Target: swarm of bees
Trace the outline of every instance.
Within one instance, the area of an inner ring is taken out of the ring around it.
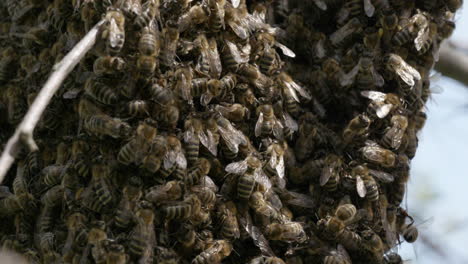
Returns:
[[[397,264],[403,262],[396,250],[402,241],[413,242],[418,238],[417,226],[402,204],[409,176],[410,163],[416,152],[419,132],[426,119],[424,106],[430,95],[430,76],[441,41],[450,36],[454,29],[453,17],[462,0],[394,0],[315,0],[311,1],[279,0],[1,0],[0,104],[1,122],[0,140],[4,143],[20,121],[54,66],[101,19],[105,20],[95,46],[66,80],[48,107],[35,131],[39,152],[21,151],[14,166],[0,188],[0,246],[25,256],[32,263],[190,263],[194,264],[229,263],[275,264],[322,263],[326,264],[377,263]]]

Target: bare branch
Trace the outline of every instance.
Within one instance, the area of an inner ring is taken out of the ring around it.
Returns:
[[[105,21],[103,20],[94,26],[80,42],[76,44],[74,48],[57,64],[53,67],[53,72],[37,96],[13,135],[8,141],[0,159],[0,183],[2,182],[6,174],[13,163],[18,152],[21,146],[27,146],[30,151],[36,151],[38,148],[33,138],[33,132],[43,113],[52,98],[68,75],[86,54],[95,44],[99,30]]]
[[[444,75],[448,77],[452,78],[463,83],[463,84],[468,85],[468,54],[461,49],[460,50],[457,46],[450,42],[445,42],[441,45],[440,52],[440,60],[435,64],[435,69],[440,72]]]

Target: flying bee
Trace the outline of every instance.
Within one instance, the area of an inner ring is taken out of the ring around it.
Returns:
[[[362,31],[362,25],[358,18],[355,17],[350,20],[344,25],[338,29],[333,33],[330,36],[330,40],[333,45],[337,47],[341,47],[345,45],[352,36],[353,35]]]
[[[141,36],[139,40],[138,47],[140,53],[147,56],[153,56],[157,57],[159,53],[160,49],[160,43],[159,32],[155,23],[152,21],[149,25],[143,28],[141,32]]]
[[[302,225],[297,222],[288,221],[284,223],[273,223],[268,225],[265,232],[267,237],[272,240],[277,240],[291,243],[292,242],[297,242],[301,243],[307,239],[307,236]]]
[[[274,136],[278,139],[283,139],[283,126],[281,122],[277,118],[274,113],[272,105],[266,104],[261,105],[257,108],[257,112],[258,118],[255,127],[255,137],[266,137],[270,135]]]
[[[211,31],[216,32],[218,32],[225,29],[225,10],[226,0],[211,0],[207,2],[210,9],[210,12],[209,23]]]
[[[230,255],[233,248],[233,247],[229,241],[225,240],[215,240],[205,250],[195,257],[192,261],[193,264],[200,264],[217,263],[221,263],[222,260]]]
[[[391,127],[388,128],[385,133],[381,140],[382,145],[390,149],[397,149],[400,147],[404,135],[408,126],[408,120],[406,116],[400,115],[393,115],[390,121]]]
[[[88,79],[85,85],[85,93],[95,100],[101,103],[108,105],[112,105],[117,103],[118,98],[118,94],[110,87],[104,83],[96,79],[92,78]]]
[[[154,221],[155,215],[150,203],[142,201],[139,206],[135,213],[137,223],[133,232],[129,239],[129,253],[137,258],[143,263],[147,263],[152,261],[153,257],[153,248],[156,242],[156,237],[154,227]]]
[[[401,106],[402,102],[400,98],[395,94],[391,93],[386,94],[381,92],[375,91],[361,91],[361,95],[371,100],[367,112],[372,117],[376,116],[381,119],[386,117],[390,113]]]
[[[232,42],[225,38],[224,42],[224,46],[222,54],[224,65],[228,70],[233,71],[235,72],[239,70],[240,66],[241,65],[248,62],[249,61],[250,51],[250,45],[247,45],[240,49],[237,44]]]
[[[173,201],[178,199],[181,198],[182,194],[182,182],[178,181],[168,181],[166,184],[162,185],[157,185],[152,187],[147,191],[145,195],[145,199],[156,204],[158,204],[165,201]]]
[[[206,35],[200,34],[196,39],[194,43],[199,48],[200,52],[200,56],[197,63],[196,68],[197,71],[212,78],[217,79],[220,77],[222,69],[221,59],[219,54],[216,40],[213,38],[207,39]]]
[[[360,114],[351,120],[343,131],[343,135],[342,135],[344,140],[347,144],[351,143],[356,137],[360,138],[364,138],[368,135],[370,126],[372,121],[371,120],[368,116],[364,114]]]
[[[366,146],[362,147],[360,151],[364,159],[368,160],[370,162],[380,166],[388,168],[396,166],[395,165],[396,159],[396,155],[390,150],[384,148],[380,146],[376,143],[372,141],[368,140],[367,142],[366,140]]]
[[[179,41],[179,30],[175,27],[173,25],[169,24],[168,26],[163,29],[162,34],[163,40],[162,47],[159,58],[160,58],[161,62],[162,65],[167,67],[170,68],[174,65],[177,46],[177,42]]]
[[[326,157],[325,162],[320,178],[320,186],[329,192],[333,192],[337,190],[339,179],[340,181],[340,173],[342,166],[343,160],[342,162],[341,158],[336,155],[332,154],[331,154]]]
[[[115,225],[120,228],[123,229],[127,227],[135,221],[134,209],[135,209],[138,202],[142,196],[142,189],[141,191],[142,182],[140,178],[136,177],[131,177],[129,181],[124,187],[122,192],[123,194],[122,198],[116,210],[115,217]]]
[[[200,4],[196,5],[194,5],[186,12],[179,17],[177,23],[179,32],[184,32],[189,29],[189,28],[203,23],[207,21],[209,17],[208,16],[207,12],[204,7]]]
[[[94,61],[93,68],[94,73],[98,76],[109,75],[120,73],[124,70],[126,65],[125,61],[121,58],[120,57],[106,56],[102,56],[98,58]]]
[[[157,134],[157,130],[154,124],[152,124],[152,121],[146,121],[138,125],[136,130],[136,134],[134,138],[124,145],[120,150],[116,159],[123,164],[129,164],[133,162],[138,165],[141,164],[145,156],[149,154],[152,145],[151,144],[155,138]]]
[[[104,114],[98,114],[87,117],[84,121],[84,128],[92,135],[101,136],[106,135],[110,136],[114,138],[118,138],[127,137],[130,133],[130,126],[126,123],[117,118],[113,118]]]

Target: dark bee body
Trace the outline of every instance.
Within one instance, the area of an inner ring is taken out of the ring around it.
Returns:
[[[104,104],[108,105],[112,105],[116,103],[117,103],[118,97],[117,93],[116,93],[109,87],[103,83],[99,81],[91,79],[89,79],[86,83],[85,88],[85,92],[91,97],[97,101]]]
[[[163,208],[164,215],[166,220],[179,219],[186,219],[190,217],[192,213],[192,207],[190,204],[186,203],[182,203],[180,204],[174,205],[170,205]]]

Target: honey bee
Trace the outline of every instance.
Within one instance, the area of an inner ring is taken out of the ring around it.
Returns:
[[[283,259],[276,257],[272,257],[260,256],[253,259],[248,263],[251,264],[286,264],[286,262],[282,260]]]
[[[107,206],[109,206],[113,204],[114,197],[110,183],[109,178],[111,173],[111,169],[105,165],[101,164],[94,164],[91,169],[92,177],[92,181],[88,187],[83,190],[76,192],[77,200],[81,200],[83,205],[94,211],[99,212],[105,211]]]
[[[142,185],[141,179],[136,177],[132,177],[126,186],[124,186],[122,198],[116,210],[115,217],[115,225],[120,228],[124,229],[125,228],[135,221],[135,216],[133,212],[136,206],[136,202],[138,202],[142,195],[141,185]]]
[[[382,27],[383,30],[382,39],[385,46],[390,46],[392,41],[392,38],[396,31],[398,26],[398,17],[394,11],[390,9],[386,9],[388,10],[384,10],[382,15],[380,18],[379,22]]]
[[[9,47],[2,50],[2,57],[0,60],[0,83],[5,83],[13,78],[16,74],[17,64],[16,60],[16,56],[17,56],[12,47]]]
[[[195,196],[197,195],[192,195],[187,197],[184,201],[180,201],[171,203],[163,207],[163,213],[166,220],[188,219],[189,218],[198,210],[200,210],[200,208],[195,208],[194,204],[195,205],[200,205],[199,203],[199,199]]]
[[[128,263],[128,262],[130,258],[125,252],[125,250],[124,246],[120,244],[112,243],[107,248],[108,250],[106,258],[106,263],[109,264],[123,264]]]
[[[93,68],[94,73],[98,76],[109,75],[120,73],[124,70],[126,65],[125,61],[122,58],[118,57],[106,56],[102,56],[98,58],[94,61]]]
[[[140,263],[147,263],[152,261],[153,257],[153,247],[156,242],[156,237],[154,227],[154,212],[149,203],[144,201],[139,204],[141,206],[137,210],[135,214],[137,221],[134,231],[129,239],[129,253],[139,259]]]
[[[394,34],[392,41],[396,46],[401,46],[414,39],[418,35],[422,34],[428,25],[428,21],[425,15],[421,13],[416,14],[408,20],[400,20],[400,27],[399,25],[400,30]]]
[[[142,28],[151,24],[154,19],[160,20],[159,5],[160,7],[160,0],[148,0],[143,3],[143,4],[141,8],[141,13],[136,16],[135,19],[135,24],[136,24],[141,28]]]
[[[239,145],[243,145],[247,144],[247,141],[245,135],[234,127],[229,120],[224,117],[220,114],[215,114],[214,119],[217,129],[219,133],[218,133],[222,139],[225,147],[230,151],[236,154],[239,152]]]
[[[157,57],[159,53],[160,49],[160,45],[159,32],[154,22],[151,22],[150,24],[142,29],[141,36],[139,40],[138,48],[141,54],[148,56],[153,56]]]
[[[267,237],[271,240],[277,240],[287,242],[300,242],[298,243],[304,242],[307,238],[307,236],[302,225],[297,222],[288,221],[284,223],[272,223],[267,226],[265,232]]]
[[[212,78],[218,79],[221,75],[222,67],[221,61],[217,46],[216,40],[213,38],[207,39],[206,35],[202,34],[197,37],[195,41],[195,45],[200,49],[200,56],[196,68],[197,71]]]
[[[165,128],[168,130],[174,130],[176,127],[181,113],[178,107],[174,105],[166,105],[168,106],[156,107],[154,108],[159,108],[155,114],[156,114],[156,119],[161,123],[157,123],[163,128]]]
[[[156,82],[151,85],[149,89],[149,92],[151,96],[151,99],[158,103],[159,104],[165,106],[172,104],[175,100],[174,94],[172,90],[166,87],[165,88],[166,84],[164,82],[160,84]]]
[[[106,41],[107,52],[111,55],[114,55],[119,53],[123,47],[125,40],[125,17],[120,9],[111,8],[106,12],[105,18],[107,22],[107,26],[103,32],[103,37]]]
[[[356,207],[352,204],[343,204],[338,207],[335,212],[335,216],[346,224],[348,222],[352,221],[355,216],[357,212],[357,211]]]
[[[260,216],[262,216],[266,217],[270,219],[280,219],[280,215],[278,211],[265,199],[263,194],[258,191],[254,191],[250,197],[249,201],[249,205],[254,211],[254,212]]]
[[[408,118],[402,115],[393,115],[390,122],[392,126],[388,128],[381,140],[383,146],[393,149],[397,149],[400,147],[403,137],[408,126]]]
[[[367,137],[371,123],[372,122],[368,116],[364,114],[360,114],[351,120],[343,131],[343,138],[346,144],[348,144],[353,141],[356,137],[360,138]]]
[[[396,159],[396,155],[390,150],[383,148],[376,143],[370,140],[366,141],[366,146],[362,147],[360,150],[363,156],[363,158],[374,164],[379,165],[385,167],[394,167],[395,165]]]
[[[163,40],[162,47],[159,58],[160,58],[161,62],[162,65],[170,68],[174,65],[177,46],[177,42],[179,41],[179,30],[171,24],[167,25],[163,30],[162,32]]]
[[[236,44],[232,42],[225,38],[224,42],[225,46],[224,46],[222,56],[224,64],[224,65],[228,70],[236,72],[239,70],[240,66],[249,61],[250,50],[250,46],[248,45],[244,46],[241,50]]]
[[[107,241],[106,225],[104,221],[95,220],[91,222],[91,227],[88,233],[87,238],[87,243],[86,247],[85,252],[89,252],[91,249],[91,254],[95,262],[104,262],[106,257],[105,241]]]
[[[234,103],[236,104],[220,103],[222,104],[219,104],[214,107],[216,111],[217,111],[231,122],[240,122],[248,118],[249,114],[250,114],[249,109],[244,106],[241,104]]]
[[[26,106],[23,100],[21,99],[19,90],[14,86],[9,86],[7,89],[5,96],[7,101],[7,119],[10,124],[15,124],[19,122],[22,118],[26,111]]]
[[[351,37],[353,34],[358,33],[363,30],[362,29],[362,25],[358,18],[355,17],[350,20],[344,25],[330,35],[330,40],[333,45],[337,47],[341,47],[345,45]]]
[[[278,139],[283,139],[283,126],[281,122],[277,118],[274,113],[272,105],[266,104],[261,105],[257,108],[257,112],[258,118],[255,127],[255,137],[266,137],[270,135],[274,136]]]
[[[95,100],[101,103],[108,105],[113,105],[117,103],[118,99],[118,94],[110,87],[104,83],[98,80],[90,78],[86,83],[85,86],[85,93]]]
[[[394,252],[390,252],[384,256],[384,263],[387,264],[403,264],[403,261],[401,257],[398,253]]]
[[[216,32],[218,32],[225,29],[225,10],[226,0],[211,0],[207,2],[210,9],[210,12],[209,23],[211,31]]]
[[[137,127],[135,137],[132,139],[121,148],[116,159],[120,162],[127,165],[133,162],[137,165],[140,165],[143,161],[144,157],[149,154],[151,145],[157,134],[157,129],[151,121],[143,122]]]
[[[179,27],[178,28],[181,33],[186,31],[187,30],[191,27],[201,24],[207,21],[209,17],[208,16],[207,12],[203,6],[201,5],[193,5],[190,9],[179,17],[177,23]]]
[[[78,237],[78,232],[79,234],[80,230],[84,230],[86,226],[87,218],[85,215],[80,212],[76,212],[67,216],[65,223],[67,227],[67,231],[68,229],[66,240],[62,250],[65,259],[67,255],[73,254],[72,247],[73,249],[73,244]]]
[[[226,172],[238,175],[240,175],[237,185],[237,194],[240,199],[247,201],[250,197],[253,191],[256,182],[261,185],[268,191],[271,187],[271,183],[267,175],[263,172],[262,167],[261,161],[257,158],[253,156],[249,156],[241,161],[228,164],[225,168]]]
[[[208,159],[203,158],[199,158],[192,168],[190,168],[185,179],[183,179],[186,185],[187,186],[191,186],[195,185],[200,182],[201,178],[207,175],[209,172],[211,168],[211,164]]]
[[[84,121],[84,128],[92,135],[98,136],[107,135],[116,138],[127,137],[130,132],[130,126],[126,123],[117,118],[113,118],[104,114],[98,114],[87,117]]]
[[[173,201],[178,199],[181,198],[182,194],[182,182],[178,181],[168,181],[166,184],[162,185],[157,185],[150,188],[147,192],[145,196],[145,199],[156,204],[158,204],[165,201]]]
[[[239,8],[227,7],[225,10],[225,21],[233,32],[241,39],[244,40],[248,39],[249,37],[250,26],[248,22],[248,17],[249,15],[246,9],[247,8]]]
[[[147,79],[151,77],[155,71],[157,67],[157,62],[158,64],[157,58],[154,56],[140,55],[137,60],[136,65],[137,68],[141,74],[142,79]]]
[[[381,240],[380,236],[371,230],[364,230],[362,234],[362,239],[364,248],[368,250],[372,255],[372,259],[376,261],[381,262],[383,258],[384,249],[384,245],[382,240]]]
[[[0,201],[0,207],[2,210],[2,215],[4,216],[8,216],[13,215],[18,212],[21,211],[21,206],[17,196],[12,194],[9,190],[7,191],[2,190],[2,198]]]
[[[186,153],[186,157],[189,164],[193,164],[197,161],[199,154],[200,142],[206,147],[210,146],[209,145],[209,140],[204,130],[203,125],[201,120],[193,117],[191,117],[185,121],[185,130],[184,137]]]
[[[400,232],[404,239],[409,243],[413,243],[417,240],[418,236],[418,230],[414,224],[405,224],[401,227],[400,228]]]
[[[229,240],[236,239],[240,237],[240,233],[239,226],[237,218],[237,209],[235,204],[231,201],[226,201],[228,202],[223,202],[219,203],[217,208],[218,212],[218,216],[220,220],[220,232],[222,237]]]
[[[386,94],[381,92],[375,91],[361,91],[361,95],[371,100],[368,109],[368,114],[371,116],[376,116],[379,118],[384,118],[390,113],[401,106],[401,100],[396,94],[390,93]]]
[[[230,242],[226,240],[215,240],[205,250],[195,257],[192,261],[193,264],[200,264],[217,263],[221,263],[222,260],[226,257],[230,255],[233,247],[232,246]]]
[[[352,263],[351,259],[346,250],[343,246],[339,244],[337,247],[337,250],[332,250],[324,257],[323,262],[325,264],[334,264],[332,263],[339,264],[348,264]]]
[[[63,186],[59,185],[56,185],[48,190],[43,194],[41,198],[41,202],[47,206],[52,207],[54,207],[60,205],[62,201],[62,199],[64,195],[64,190]]]
[[[284,89],[284,90],[288,90],[290,95],[299,103],[299,99],[296,93],[296,90],[304,99],[308,100],[312,99],[309,93],[306,89],[302,87],[293,80],[291,76],[284,72],[283,72],[278,75],[277,80],[278,85]]]
[[[340,169],[341,171],[343,160],[342,162],[341,158],[336,155],[331,154],[325,158],[325,164],[322,170],[322,173],[320,177],[320,186],[329,192],[333,192],[337,190],[339,179],[340,181]]]

